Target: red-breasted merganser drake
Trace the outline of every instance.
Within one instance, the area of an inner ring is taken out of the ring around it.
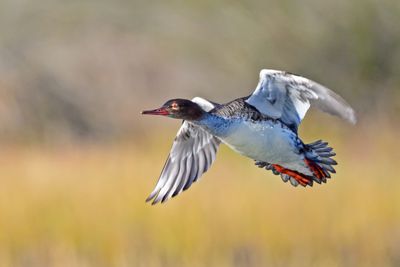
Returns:
[[[221,142],[227,145],[235,151],[254,160],[258,167],[267,169],[280,176],[284,182],[289,182],[293,185],[312,186],[314,182],[325,183],[335,170],[332,166],[338,163],[330,157],[336,156],[327,142],[319,140],[306,145],[298,136],[298,126],[311,105],[354,124],[356,120],[354,110],[346,103],[344,99],[329,89],[309,79],[283,71],[264,69],[260,73],[259,82],[255,90],[250,96],[236,99],[226,104],[218,104],[196,96],[193,100],[179,99],[168,100],[162,107],[154,110],[144,111],[141,114],[160,115],[183,120],[159,179],[153,191],[146,200],[155,204],[159,202],[164,202],[189,188],[201,175],[207,171],[215,159],[218,148]]]

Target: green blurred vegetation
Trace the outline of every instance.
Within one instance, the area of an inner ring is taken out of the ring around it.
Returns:
[[[143,108],[161,104],[168,98],[202,96],[222,103],[250,93],[256,85],[259,70],[263,68],[283,69],[315,79],[343,95],[357,110],[361,116],[382,116],[394,123],[400,112],[400,63],[400,28],[398,24],[400,13],[400,2],[394,0],[316,1],[151,1],[57,1],[1,0],[0,6],[0,137],[6,141],[40,141],[97,140],[104,141],[130,137],[141,132],[146,124],[137,114]]]
[[[89,266],[400,266],[400,178],[396,169],[400,159],[398,138],[400,107],[400,26],[400,2],[395,0],[281,1],[104,1],[0,0],[0,267]],[[261,68],[282,69],[309,77],[337,91],[356,109],[360,122],[354,127],[312,110],[299,130],[306,143],[321,138],[330,142],[337,152],[338,172],[328,184],[305,189],[283,184],[279,178],[254,166],[252,162],[222,147],[216,162],[207,174],[187,192],[163,205],[151,207],[143,202],[155,183],[180,122],[161,118],[141,118],[139,110],[158,106],[169,98],[201,96],[222,103],[248,94],[255,88]]]

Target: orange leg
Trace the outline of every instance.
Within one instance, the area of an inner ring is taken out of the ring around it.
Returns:
[[[273,166],[278,172],[289,175],[291,177],[292,177],[302,185],[305,186],[309,184],[311,180],[311,178],[307,177],[307,176],[296,171],[290,170],[285,168],[281,166],[276,164],[272,164]]]

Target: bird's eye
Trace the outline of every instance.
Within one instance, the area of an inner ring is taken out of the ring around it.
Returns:
[[[178,107],[177,103],[172,103],[171,108],[171,109],[176,110],[178,109]]]

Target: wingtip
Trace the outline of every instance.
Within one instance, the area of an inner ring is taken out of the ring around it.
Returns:
[[[153,200],[151,203],[152,206],[155,205],[160,202],[160,200],[156,198],[154,199]]]
[[[146,198],[145,202],[147,203],[151,202],[151,205],[154,205],[160,202],[160,198],[159,200],[156,193],[155,195],[154,192],[152,193]]]
[[[145,201],[146,203],[151,201],[153,199],[151,198],[150,197],[150,196],[146,198]]]
[[[155,198],[157,194],[157,192],[155,189],[154,191],[150,193],[150,195],[146,198],[145,202],[149,202]]]
[[[349,112],[348,117],[348,122],[352,124],[353,125],[355,125],[357,122],[357,117],[355,111],[351,108],[350,107],[348,114]]]

